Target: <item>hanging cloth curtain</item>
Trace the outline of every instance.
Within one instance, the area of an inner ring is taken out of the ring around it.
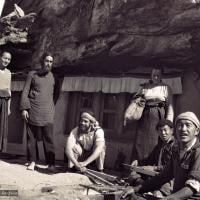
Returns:
[[[113,77],[93,77],[79,76],[75,76],[73,77],[64,77],[63,83],[62,86],[62,91],[70,92],[71,91],[93,92],[114,93],[124,93],[122,92],[134,93],[138,91],[140,87],[140,85],[150,80],[142,78],[126,77],[117,77],[119,78]],[[172,93],[175,94],[182,94],[182,88],[181,77],[173,77],[175,78],[171,78],[163,79],[163,83],[165,83],[171,87],[172,89]]]

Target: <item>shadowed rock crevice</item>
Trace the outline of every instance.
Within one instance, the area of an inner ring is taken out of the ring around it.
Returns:
[[[121,71],[127,72],[130,66],[162,65],[171,67],[175,67],[198,66],[199,60],[199,47],[200,5],[197,1],[191,0],[151,0],[147,1],[143,0],[91,0],[85,1],[77,0],[73,1],[65,0],[44,0],[40,1],[22,0],[9,0],[5,8],[4,13],[8,12],[7,7],[13,3],[18,3],[27,12],[37,12],[37,17],[35,23],[31,29],[29,35],[34,62],[29,65],[37,65],[38,59],[44,51],[49,50],[55,52],[55,67],[67,67],[66,71],[82,70],[82,67],[86,67],[88,71],[95,66],[103,71],[109,71],[109,67],[117,70],[121,67]]]

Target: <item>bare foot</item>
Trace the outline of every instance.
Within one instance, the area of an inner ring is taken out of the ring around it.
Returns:
[[[31,162],[29,166],[28,165],[27,170],[29,170],[34,171],[35,167],[35,162]]]

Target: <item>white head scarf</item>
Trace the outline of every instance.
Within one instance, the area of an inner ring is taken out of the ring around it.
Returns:
[[[88,118],[86,119],[90,120],[92,128],[93,129],[95,129],[100,128],[99,123],[96,119],[96,118],[91,115],[91,114],[87,112],[84,112],[81,114],[81,118]]]

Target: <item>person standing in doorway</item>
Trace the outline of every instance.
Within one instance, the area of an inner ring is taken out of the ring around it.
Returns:
[[[10,109],[11,91],[11,73],[9,69],[7,69],[8,65],[10,64],[11,60],[12,57],[10,52],[6,51],[3,51],[0,57],[0,151],[5,151],[6,149],[6,143],[8,131],[8,116],[10,113]]]
[[[30,160],[30,165],[26,168],[29,170],[34,170],[36,162],[36,155],[37,139],[40,133],[41,133],[42,138],[44,146],[45,158],[48,165],[48,170],[53,172],[56,170],[55,165],[55,155],[53,133],[53,127],[55,108],[55,104],[58,97],[59,96],[55,97],[55,79],[51,71],[53,63],[53,56],[49,53],[44,53],[41,59],[41,69],[36,71],[32,71],[28,74],[22,94],[21,99],[21,103],[20,107],[22,114],[23,119],[27,122],[28,126],[27,130],[28,138],[28,152]]]
[[[149,155],[157,144],[158,140],[158,134],[156,128],[156,127],[158,123],[161,119],[165,119],[169,120],[173,123],[174,112],[172,102],[172,94],[171,89],[169,86],[162,82],[162,70],[158,68],[153,68],[151,72],[151,80],[148,82],[143,84],[141,88],[134,98],[136,98],[139,96],[143,96],[146,101],[145,107],[141,118],[138,122],[138,126],[136,144],[136,149],[138,149],[138,159],[143,159],[149,156]]]

